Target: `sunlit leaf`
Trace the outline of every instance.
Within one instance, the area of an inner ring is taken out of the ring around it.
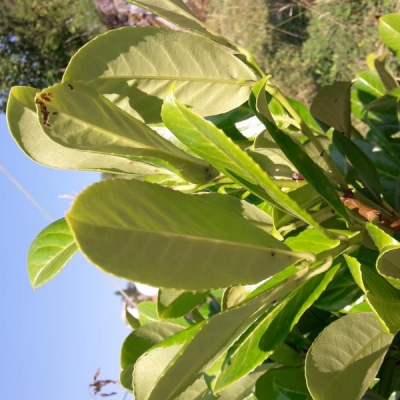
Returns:
[[[77,247],[74,238],[64,218],[62,218],[49,225],[39,233],[31,245],[28,256],[28,272],[31,285],[36,289],[50,280],[60,272],[71,258],[77,253]]]
[[[176,100],[171,91],[163,106],[162,115],[165,125],[184,143],[205,160],[225,174],[263,199],[294,215],[318,229],[323,230],[315,220],[275,184],[256,162],[220,130],[194,113]]]
[[[103,94],[121,108],[148,123],[160,122],[160,113],[163,100],[172,82],[176,81],[176,94],[179,100],[201,115],[213,115],[226,112],[239,106],[246,101],[256,78],[252,70],[232,54],[230,50],[202,37],[178,31],[149,27],[128,27],[110,31],[92,40],[78,51],[72,58],[64,74],[63,81],[81,81]]]
[[[400,290],[400,267],[398,262],[400,254],[400,243],[376,226],[368,223],[366,226],[368,231],[372,238],[380,253],[377,262],[376,266],[379,273],[396,288]]]
[[[394,52],[394,53],[400,60],[400,18],[399,14],[391,13],[393,14],[387,14],[379,18],[379,32],[382,40],[387,47]]]
[[[44,132],[53,140],[65,147],[97,153],[117,155],[135,161],[142,161],[166,168],[192,182],[204,183],[217,173],[211,170],[209,165],[202,161],[187,154],[159,135],[143,123],[120,109],[100,94],[79,83],[62,83],[53,86],[36,95],[36,100],[38,113]]]
[[[315,276],[325,271],[328,265],[323,265],[299,277],[295,276],[289,277],[288,280],[244,303],[215,315],[190,329],[197,329],[197,333],[189,338],[183,346],[171,340],[171,346],[166,348],[158,348],[149,352],[141,357],[135,367],[134,379],[140,386],[135,383],[135,395],[138,400],[173,399],[195,382],[208,367],[225,352],[234,341],[259,317],[271,306],[271,301],[282,298],[292,291],[300,287]],[[150,374],[145,382],[140,381],[142,374]]]
[[[103,270],[124,278],[158,287],[200,291],[239,284],[253,284],[274,274],[301,259],[314,260],[312,253],[291,253],[286,246],[268,234],[255,227],[243,217],[241,208],[237,205],[224,209],[202,200],[202,196],[188,195],[156,185],[134,180],[110,180],[97,183],[88,188],[77,197],[67,217],[68,222],[72,228],[79,247],[88,258]]]
[[[255,85],[251,96],[250,103],[260,119],[268,128],[269,132],[275,141],[288,158],[303,176],[313,187],[331,206],[334,210],[346,220],[348,220],[348,215],[334,187],[321,168],[316,164],[293,138],[277,128],[277,126],[272,122],[265,95],[265,87],[266,79],[263,79]],[[316,228],[318,225],[313,224],[308,220],[307,222]]]
[[[213,32],[203,23],[198,19],[182,0],[127,0],[130,2],[140,7],[148,10],[170,22],[186,30],[194,31],[212,39],[219,43],[227,46],[231,46],[227,40],[227,39]]]
[[[307,354],[306,361],[306,373],[307,385],[314,400],[350,400],[361,399],[375,376],[392,341],[393,336],[385,332],[373,313],[358,313],[347,315],[330,324],[317,338],[313,343]]]
[[[94,170],[113,173],[118,173],[133,174],[142,176],[155,174],[172,175],[169,171],[158,167],[107,154],[97,154],[86,151],[80,151],[63,146],[53,141],[44,133],[38,118],[35,103],[35,95],[40,91],[33,88],[16,86],[11,89],[7,106],[7,120],[10,131],[19,146],[24,153],[38,163],[54,168],[84,170]]]
[[[367,265],[362,265],[353,257],[346,255],[344,257],[355,280],[363,292],[365,299],[376,316],[381,322],[383,327],[390,333],[395,334],[400,330],[400,291],[396,289],[386,280],[376,272],[375,268]]]
[[[332,268],[324,274],[317,275],[302,286],[298,288],[297,292],[291,292],[286,297],[279,300],[276,305],[253,325],[228,352],[224,359],[222,370],[216,380],[212,385],[214,390],[218,392],[231,384],[242,376],[246,375],[255,367],[261,364],[283,341],[287,335],[298,321],[302,315],[312,304],[323,291],[336,273],[338,266]]]

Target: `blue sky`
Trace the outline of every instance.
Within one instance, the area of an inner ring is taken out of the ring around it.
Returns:
[[[0,219],[2,223],[0,246],[2,281],[0,311],[3,320],[0,332],[1,353],[0,360],[0,398],[10,400],[18,400],[28,398],[34,400],[51,400],[92,399],[88,388],[98,367],[102,367],[99,379],[119,379],[119,353],[123,340],[130,332],[121,321],[121,299],[114,294],[115,288],[105,274],[90,264],[79,254],[59,275],[36,291],[31,288],[28,278],[26,260],[31,241],[49,222],[0,170]],[[37,164],[25,156],[16,145],[8,131],[5,116],[0,114],[0,163],[35,199],[55,220],[61,218],[69,208],[72,200],[59,196],[77,194],[85,187],[100,179],[99,173],[55,170]],[[122,400],[125,394],[124,390],[115,385],[103,391],[117,391],[118,395],[108,398],[114,400]],[[123,282],[118,281],[121,288],[125,286]]]

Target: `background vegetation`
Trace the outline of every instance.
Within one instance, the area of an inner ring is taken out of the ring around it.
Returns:
[[[203,21],[233,42],[250,50],[263,68],[273,75],[273,79],[289,96],[308,102],[319,88],[336,80],[351,80],[355,72],[365,69],[367,55],[378,50],[377,20],[380,15],[394,11],[398,5],[392,0],[334,1],[298,0],[188,0],[187,3]],[[108,10],[107,15],[98,12],[92,0],[53,0],[47,1],[5,0],[0,18],[0,107],[4,110],[9,88],[16,85],[26,85],[41,88],[59,81],[71,55],[86,42],[104,30],[126,25],[127,18],[122,18],[113,0],[96,0],[97,9]],[[153,22],[146,13],[129,19],[129,24],[147,24]]]

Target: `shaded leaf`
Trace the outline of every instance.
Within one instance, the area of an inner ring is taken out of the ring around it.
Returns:
[[[350,400],[361,399],[375,376],[392,341],[393,336],[383,331],[374,314],[370,313],[359,313],[347,315],[330,324],[317,338],[313,343],[307,354],[306,361],[306,373],[307,385],[312,395],[314,400]]]
[[[311,400],[311,397],[308,391],[305,378],[304,368],[276,368],[270,370],[260,377],[256,384],[256,395],[258,400],[269,400],[273,399],[286,400]]]
[[[380,199],[381,188],[378,174],[374,165],[360,148],[352,141],[339,132],[334,131],[333,136],[333,143],[350,164],[357,172],[361,180],[375,197],[375,198]]]
[[[33,288],[36,289],[50,280],[60,272],[68,262],[77,252],[77,246],[73,236],[64,218],[62,218],[49,225],[40,232],[33,241],[28,254],[28,272],[30,281]]]
[[[323,87],[317,94],[312,103],[310,110],[313,117],[319,120],[325,124],[347,135],[350,135],[351,129],[351,121],[350,116],[351,112],[350,101],[350,90],[353,82],[335,82],[334,84]]]
[[[107,97],[119,107],[148,123],[160,122],[160,114],[162,102],[172,82],[176,81],[177,98],[201,115],[214,115],[226,112],[239,106],[246,101],[256,78],[252,70],[233,55],[231,51],[205,38],[183,32],[150,27],[128,27],[110,31],[92,40],[78,51],[72,58],[64,74],[63,81],[82,81]]]

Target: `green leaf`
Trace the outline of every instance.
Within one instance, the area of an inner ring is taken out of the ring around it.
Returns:
[[[141,326],[156,322],[169,322],[173,324],[181,326],[185,328],[192,326],[184,317],[178,318],[168,319],[168,321],[160,321],[157,310],[157,306],[155,302],[151,301],[142,301],[137,306],[139,313],[139,321]]]
[[[284,342],[276,347],[274,351],[268,358],[279,364],[290,367],[297,367],[303,365],[304,363],[303,357],[296,351],[294,349]]]
[[[85,170],[93,170],[114,173],[120,173],[144,175],[159,174],[171,174],[169,171],[139,162],[132,161],[128,159],[104,154],[97,154],[86,151],[80,151],[62,146],[49,138],[43,131],[40,123],[37,117],[37,113],[34,99],[39,90],[27,87],[13,87],[10,92],[7,108],[7,118],[9,129],[13,137],[23,152],[30,158],[39,163],[53,168]]]
[[[400,18],[399,14],[391,13],[393,14],[387,14],[379,18],[379,31],[381,38],[384,43],[390,50],[394,52],[398,59],[400,59]]]
[[[220,400],[239,400],[248,399],[248,397],[255,389],[256,383],[261,376],[268,370],[275,367],[275,364],[269,363],[270,364],[261,365],[245,376],[233,383],[228,387],[219,393],[217,398]]]
[[[246,299],[247,294],[246,287],[244,286],[234,286],[227,288],[224,293],[223,296],[221,303],[221,308],[224,310],[233,307],[241,302]]]
[[[200,21],[186,5],[183,1],[179,0],[127,0],[130,2],[140,7],[148,10],[183,29],[196,32],[209,38],[223,45],[232,47],[232,45],[223,37],[210,30],[205,24]]]
[[[332,184],[323,171],[308,155],[297,142],[293,141],[292,137],[280,130],[272,123],[265,95],[265,86],[266,80],[264,79],[255,85],[250,102],[259,119],[265,124],[274,140],[297,169],[321,196],[330,204],[332,208],[342,216],[345,220],[349,220],[346,210]],[[312,226],[324,233],[319,225],[310,221],[311,215],[307,221]]]
[[[33,288],[36,289],[56,276],[64,267],[70,259],[74,256],[77,251],[77,246],[73,236],[64,218],[62,218],[49,225],[38,234],[31,245],[28,256],[28,272],[30,281]]]
[[[304,374],[304,368],[276,368],[270,370],[260,377],[256,384],[256,393],[257,399],[262,400],[278,399],[281,400],[311,400],[307,387]]]
[[[115,155],[133,160],[146,162],[166,168],[192,182],[203,183],[215,176],[209,165],[181,150],[159,135],[143,123],[126,113],[95,91],[79,83],[61,83],[53,86],[36,95],[38,114],[44,131],[51,139],[65,147],[98,153]]]
[[[317,94],[312,103],[310,110],[313,117],[319,120],[325,124],[347,135],[350,135],[351,129],[351,120],[350,116],[351,112],[350,101],[350,90],[353,82],[335,82],[334,84],[325,86]]]
[[[271,301],[282,298],[296,289],[315,276],[325,271],[328,265],[324,265],[300,276],[295,274],[282,283],[270,290],[259,295],[244,303],[215,315],[190,329],[197,329],[196,334],[188,338],[187,342],[183,346],[171,340],[171,347],[154,349],[141,357],[135,367],[134,376],[135,395],[138,400],[153,400],[161,398],[167,400],[175,398],[200,377],[202,373],[213,364],[252,323],[271,307]],[[144,373],[148,377],[145,383],[141,378]],[[166,346],[166,342],[160,344]]]
[[[234,56],[230,50],[202,37],[182,32],[151,27],[128,27],[109,31],[91,41],[79,50],[72,58],[64,74],[63,81],[82,81],[107,97],[121,108],[148,123],[160,122],[160,112],[163,100],[171,83],[176,81],[176,91],[178,99],[201,115],[213,115],[226,112],[239,106],[246,101],[256,78],[252,70]]]
[[[176,100],[171,92],[163,105],[162,114],[165,125],[185,144],[203,159],[240,184],[263,199],[278,207],[291,213],[317,229],[324,231],[315,220],[275,184],[256,162],[220,130],[194,113]]]
[[[189,292],[181,290],[169,289],[160,289],[157,300],[157,307],[158,315],[161,319],[176,318],[184,315],[190,311],[206,298],[209,292],[208,291],[202,292]]]
[[[314,306],[327,311],[339,311],[341,310],[350,304],[353,304],[356,300],[360,298],[362,293],[359,287],[354,280],[349,269],[344,262],[342,265],[333,279],[329,284],[326,289],[317,300],[314,304]]]
[[[374,65],[376,70],[380,77],[383,84],[384,84],[386,91],[390,91],[397,88],[398,86],[396,79],[393,77],[391,73],[387,70],[385,66],[387,57],[387,53],[377,57],[374,61]],[[399,39],[400,37],[400,31],[399,33]]]
[[[400,290],[400,270],[398,262],[398,258],[400,254],[400,243],[376,226],[368,223],[366,226],[369,233],[375,244],[378,248],[380,253],[377,262],[376,267],[379,273],[396,288]]]
[[[356,144],[341,133],[337,131],[334,131],[333,136],[333,143],[344,157],[345,157],[351,166],[357,171],[360,178],[373,195],[378,199],[380,199],[381,187],[378,173],[374,165],[360,148]]]
[[[330,324],[317,338],[313,343],[307,354],[306,361],[306,378],[308,387],[314,400],[352,400],[361,399],[375,376],[392,341],[393,336],[384,332],[373,313],[359,313],[347,315]]]
[[[340,240],[336,240],[327,238],[319,232],[315,230],[304,230],[298,234],[288,237],[284,242],[294,251],[299,251],[299,249],[308,249],[303,251],[308,251],[312,252],[316,254],[332,249],[340,245]]]
[[[166,322],[153,322],[140,327],[129,334],[122,345],[121,354],[121,367],[123,368],[131,364],[133,364],[137,361],[139,357],[156,344],[178,332],[182,331],[184,328],[177,325]]]
[[[398,245],[400,243],[399,242],[375,225],[374,225],[370,223],[366,223],[366,226],[367,230],[379,251],[381,252],[385,250],[386,248]]]
[[[127,306],[125,309],[125,318],[130,327],[131,327],[134,329],[136,329],[140,327],[140,323],[138,319],[135,317],[129,312]]]
[[[228,352],[224,359],[222,370],[213,385],[213,390],[218,392],[228,386],[233,382],[250,372],[254,367],[260,365],[283,341],[288,334],[299,320],[303,313],[308,309],[324,290],[335,274],[338,270],[338,266],[329,269],[326,273],[315,276],[295,291],[293,291],[283,298],[279,300],[277,304],[255,323]]]
[[[134,365],[139,357],[156,344],[173,335],[178,332],[182,331],[184,328],[177,325],[165,322],[154,322],[145,325],[133,331],[125,340],[122,346],[121,353],[121,383],[123,387],[129,390],[133,390],[132,385],[132,376]]]
[[[253,284],[274,274],[301,259],[314,260],[312,253],[291,253],[286,246],[274,238],[251,224],[243,217],[240,205],[222,209],[219,205],[213,206],[209,199],[205,202],[201,196],[190,195],[148,183],[134,180],[110,180],[97,183],[86,189],[77,197],[67,218],[80,248],[89,259],[103,270],[130,280],[144,283],[157,287],[199,291],[239,284]]]
[[[344,256],[354,279],[364,293],[365,299],[376,316],[381,322],[386,331],[395,335],[400,329],[400,291],[394,288],[390,283],[377,273],[374,267],[363,265],[360,264],[357,259],[347,255]]]

